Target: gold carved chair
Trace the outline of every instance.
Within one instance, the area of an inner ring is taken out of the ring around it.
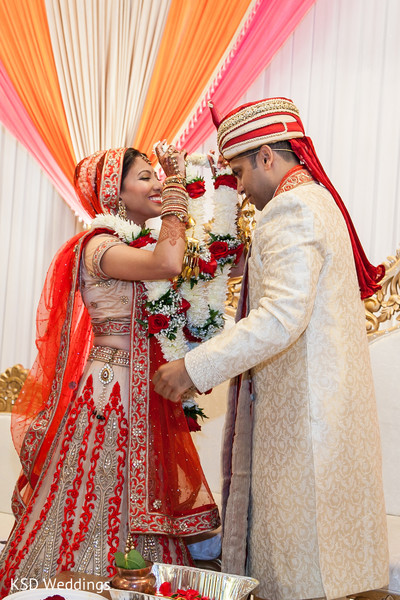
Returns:
[[[12,367],[7,369],[0,376],[0,412],[10,413],[13,404],[18,396],[27,376],[28,370],[24,368],[21,364],[17,364]]]

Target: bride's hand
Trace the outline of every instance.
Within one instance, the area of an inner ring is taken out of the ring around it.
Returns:
[[[159,142],[155,147],[155,151],[160,164],[167,176],[171,176],[176,175],[185,177],[186,173],[185,162],[186,151],[178,151],[173,144],[169,145],[165,151],[162,147],[165,147],[165,140],[163,143]]]
[[[217,176],[219,170],[223,168],[228,167],[229,165],[228,161],[220,154],[217,161],[215,159],[215,151],[211,150],[207,153],[208,159],[211,169],[213,177]]]

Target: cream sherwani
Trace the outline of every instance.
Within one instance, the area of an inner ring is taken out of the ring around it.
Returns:
[[[249,263],[249,313],[232,328],[191,351],[185,358],[186,368],[198,390],[203,391],[250,369],[254,388],[253,431],[248,440],[251,451],[251,486],[249,510],[247,573],[260,581],[259,596],[273,600],[297,600],[301,598],[338,598],[347,594],[388,585],[388,567],[386,522],[382,488],[380,443],[364,316],[347,228],[340,212],[328,191],[313,181],[275,196],[262,212],[255,231]],[[229,497],[224,530],[227,534],[241,516],[239,510],[229,509]],[[225,543],[222,554],[230,555]],[[229,560],[223,568],[231,571]]]

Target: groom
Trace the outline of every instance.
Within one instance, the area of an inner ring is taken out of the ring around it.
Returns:
[[[202,393],[227,379],[233,378],[226,422],[223,464],[223,571],[250,575],[260,580],[259,596],[272,600],[333,599],[388,584],[386,524],[381,475],[380,444],[362,298],[373,294],[384,271],[369,264],[341,199],[325,173],[305,132],[296,106],[285,98],[271,98],[239,107],[219,122],[218,145],[237,179],[239,190],[261,211],[242,285],[241,318],[235,326],[189,352],[184,359],[163,365],[153,377],[157,393],[177,403],[185,390],[193,385]]]

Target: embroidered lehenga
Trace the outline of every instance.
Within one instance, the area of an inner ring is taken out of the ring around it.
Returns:
[[[21,461],[24,468],[13,497],[13,509],[18,520],[0,559],[0,598],[5,596],[13,581],[26,577],[40,580],[66,570],[113,576],[113,553],[133,544],[147,558],[156,561],[180,564],[192,564],[183,536],[213,529],[219,525],[218,511],[204,477],[181,407],[155,394],[151,381],[152,374],[164,360],[156,338],[149,338],[144,329],[146,290],[143,283],[110,279],[101,271],[100,262],[103,253],[113,244],[123,243],[109,231],[99,229],[77,235],[59,251],[50,268],[38,312],[38,358],[29,375],[14,415],[14,437],[21,442]],[[128,335],[130,342],[130,351],[103,346],[91,347],[94,335]]]

